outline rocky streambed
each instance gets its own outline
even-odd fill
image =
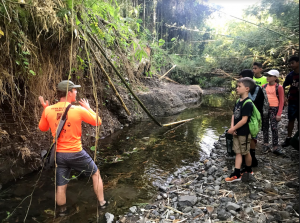
[[[199,161],[192,163],[188,163],[165,177],[163,182],[155,182],[158,192],[150,204],[139,206],[133,206],[124,215],[116,217],[109,213],[104,214],[108,222],[117,222],[121,223],[130,222],[138,222],[142,223],[158,222],[162,223],[173,222],[207,223],[212,222],[247,222],[251,223],[276,222],[299,222],[299,152],[291,147],[284,148],[285,156],[277,156],[272,153],[262,154],[262,133],[259,133],[258,142],[256,155],[259,162],[258,167],[254,168],[254,175],[248,183],[240,182],[227,183],[223,180],[230,175],[234,168],[234,158],[227,157],[225,135],[221,135],[218,141],[215,142],[214,147],[209,155],[202,157]],[[285,139],[286,133],[287,117],[283,114],[283,119],[279,124],[279,130],[280,144]]]

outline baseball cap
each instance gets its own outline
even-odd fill
[[[66,80],[62,81],[57,85],[57,90],[64,92],[68,91],[67,90],[67,86],[69,91],[70,90],[75,88],[79,88],[82,86],[80,85],[75,85],[72,81]]]
[[[279,71],[277,70],[271,70],[267,72],[264,74],[272,76],[279,77]]]

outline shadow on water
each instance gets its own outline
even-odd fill
[[[197,108],[187,110],[182,113],[172,117],[160,118],[160,123],[168,123],[191,118],[199,117],[183,125],[160,128],[151,122],[142,122],[123,129],[100,141],[100,152],[98,156],[103,161],[100,167],[105,189],[105,198],[111,202],[109,209],[99,213],[102,220],[104,214],[107,211],[116,215],[125,213],[132,205],[140,205],[150,202],[156,190],[155,185],[159,185],[169,180],[170,173],[187,163],[196,162],[204,158],[211,151],[213,144],[229,125],[230,121],[233,100],[227,99],[222,95],[208,95],[204,97],[202,105]],[[69,183],[67,191],[67,203],[72,213],[78,211],[60,222],[96,222],[96,198],[93,191],[91,179],[88,183],[88,178],[78,177]],[[27,218],[29,222],[52,222],[55,198],[54,197],[54,171],[50,170],[43,173],[33,197],[32,204]],[[0,219],[5,219],[23,199],[31,193],[37,178],[37,173],[33,173],[0,191]],[[29,202],[28,198],[19,207],[8,222],[23,222]],[[112,153],[118,155],[112,157]]]

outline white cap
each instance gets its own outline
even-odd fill
[[[279,71],[277,70],[271,70],[265,73],[266,74],[273,76],[278,77],[279,77]]]

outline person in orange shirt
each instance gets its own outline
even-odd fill
[[[267,115],[263,117],[263,124],[262,124],[264,140],[264,147],[263,149],[265,153],[269,152],[270,150],[275,154],[280,155],[284,154],[282,150],[278,147],[278,122],[281,121],[281,117],[284,105],[284,91],[282,86],[278,84],[279,71],[275,70],[271,70],[266,73],[267,77],[268,84],[262,86],[263,90],[266,94],[268,98],[269,106],[269,110]],[[270,148],[269,143],[269,121],[271,125],[272,135],[272,149]]]
[[[56,181],[57,189],[56,196],[59,214],[59,216],[63,216],[67,214],[66,197],[66,193],[67,185],[70,179],[71,168],[72,169],[76,170],[87,176],[92,176],[94,190],[98,199],[100,208],[105,208],[107,203],[104,199],[103,184],[100,173],[96,165],[90,156],[82,149],[81,138],[82,133],[81,124],[83,121],[94,126],[101,126],[101,120],[99,116],[97,120],[96,114],[90,107],[88,101],[82,98],[79,102],[81,106],[71,106],[67,114],[67,120],[57,141],[56,160],[57,165],[56,176]],[[57,95],[60,101],[50,107],[48,101],[45,103],[42,96],[38,97],[44,108],[39,124],[39,129],[45,132],[51,129],[52,135],[54,138],[57,127],[66,107],[71,103],[76,101],[77,89],[81,87],[80,85],[76,85],[70,81],[66,80],[61,82],[57,85]]]

